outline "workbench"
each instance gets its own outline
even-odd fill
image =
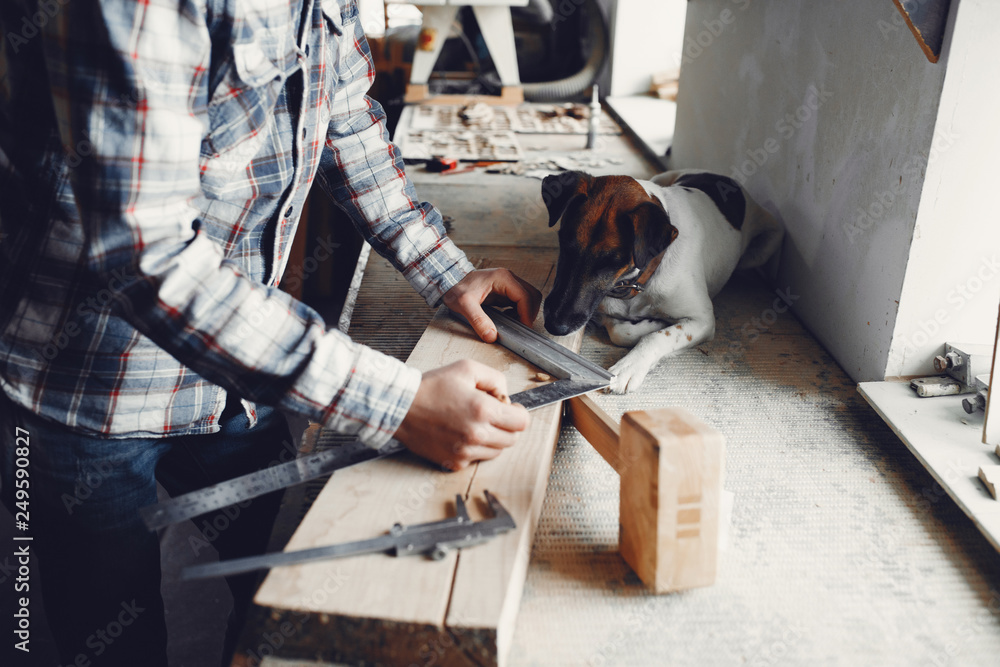
[[[776,292],[753,273],[737,274],[716,300],[717,338],[660,364],[638,395],[597,395],[596,400],[617,419],[626,410],[681,406],[727,435],[727,489],[737,494],[729,537],[715,586],[667,596],[651,596],[618,554],[618,476],[572,427],[563,427],[533,548],[510,656],[510,665],[834,665],[995,664],[1000,651],[1000,568],[994,549],[947,497],[857,394],[854,384],[790,313],[774,310]],[[409,170],[420,194],[454,219],[452,237],[473,259],[515,265],[529,255],[557,252],[556,231],[549,229],[537,179],[477,172],[451,175],[430,174],[415,164]],[[370,257],[360,287],[349,332],[356,340],[405,359],[434,314],[382,258]],[[648,176],[655,171],[626,136],[606,138],[601,150],[625,161],[602,172]],[[626,352],[609,344],[604,332],[588,331],[581,352],[606,368]],[[569,150],[582,148],[585,136],[523,137],[524,145]],[[423,665],[443,664],[454,646],[430,645]],[[263,667],[319,667],[321,663],[265,658]],[[243,644],[269,647],[269,639],[248,627]]]

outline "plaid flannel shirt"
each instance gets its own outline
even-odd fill
[[[0,385],[10,399],[40,415],[83,432],[114,437],[159,436],[216,432],[229,389],[248,402],[276,405],[377,446],[385,442],[403,419],[419,383],[420,373],[327,327],[319,315],[277,289],[304,200],[315,177],[377,252],[390,259],[431,306],[472,269],[466,257],[445,236],[438,211],[417,200],[396,148],[388,140],[382,108],[366,96],[375,73],[354,0],[6,0],[0,13],[4,43],[0,58]]]

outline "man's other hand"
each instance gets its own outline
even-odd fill
[[[531,326],[538,313],[541,302],[541,293],[534,287],[507,269],[498,268],[476,270],[466,276],[443,295],[443,303],[453,311],[465,317],[482,340],[489,343],[496,342],[497,333],[492,321],[483,310],[482,304],[515,305],[520,320],[527,326]]]
[[[424,373],[414,401],[394,437],[414,453],[452,470],[460,470],[477,461],[495,458],[506,448],[515,444],[517,433],[527,428],[530,420],[527,410],[522,406],[509,404],[506,381],[502,373],[480,363],[466,360]]]

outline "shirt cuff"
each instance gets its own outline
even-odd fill
[[[418,369],[409,367],[392,357],[359,345],[352,371],[332,413],[323,422],[324,427],[339,432],[353,434],[366,445],[378,449],[388,442],[405,417],[414,399],[423,375]]]
[[[437,307],[441,304],[444,294],[475,269],[464,253],[449,239],[445,237],[429,252],[407,270],[404,275],[410,284],[431,307]]]

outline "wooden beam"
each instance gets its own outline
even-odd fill
[[[642,581],[659,594],[712,584],[715,580],[718,548],[718,530],[724,459],[724,440],[722,435],[680,407],[652,411],[626,413],[622,421],[620,448],[620,552]]]
[[[405,455],[355,466],[333,475],[285,549],[292,550],[376,536],[396,522],[412,524],[453,516],[455,494],[466,497],[472,519],[483,517],[482,489],[493,491],[514,517],[518,528],[488,543],[432,561],[421,558],[396,558],[380,554],[279,568],[270,572],[256,596],[259,635],[277,632],[285,639],[279,655],[331,661],[405,664],[468,665],[503,665],[520,601],[531,546],[558,437],[561,408],[555,404],[532,412],[532,423],[516,445],[497,458],[454,473],[444,472],[414,457]],[[421,369],[435,368],[465,357],[504,371],[511,394],[538,383],[532,380],[539,370],[502,346],[484,344],[466,327],[440,312],[427,328],[407,362]],[[510,267],[535,285],[543,285],[554,274],[552,252],[530,254],[533,261]],[[582,331],[557,340],[571,349],[578,350],[582,339]],[[251,657],[245,650],[233,664],[246,664]],[[253,638],[240,644],[252,651]]]
[[[588,394],[570,399],[565,403],[567,416],[572,424],[616,471],[621,472],[619,452],[620,428],[618,423],[603,411]]]

